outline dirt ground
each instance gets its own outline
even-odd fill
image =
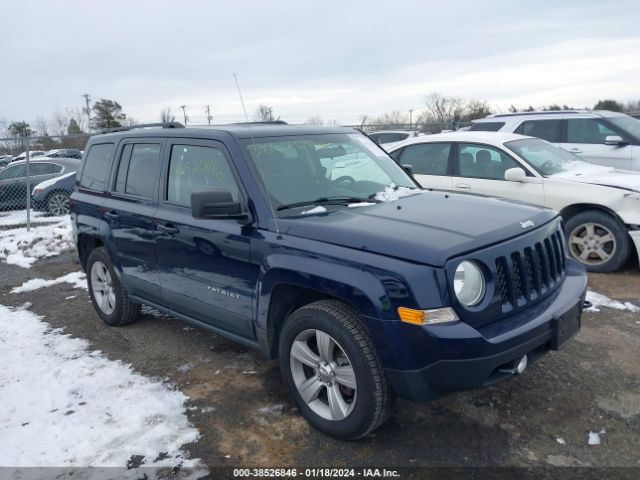
[[[297,412],[284,387],[276,362],[268,361],[244,347],[174,319],[147,311],[142,320],[123,329],[105,326],[91,307],[87,292],[62,284],[24,294],[9,294],[9,289],[31,278],[53,278],[80,269],[72,253],[41,261],[29,270],[5,264],[0,265],[0,303],[17,306],[31,301],[31,310],[45,317],[46,321],[72,335],[86,339],[111,358],[131,363],[138,372],[167,379],[190,397],[189,418],[202,434],[201,440],[187,448],[210,466],[414,466],[607,466],[640,467],[640,314],[603,308],[599,313],[585,313],[582,332],[562,350],[548,354],[521,376],[486,389],[457,394],[438,401],[423,404],[397,400],[390,420],[371,436],[357,442],[338,442],[311,429]],[[640,305],[640,271],[632,264],[622,273],[589,276],[590,288],[608,296]],[[600,432],[601,445],[587,445],[588,432]]]

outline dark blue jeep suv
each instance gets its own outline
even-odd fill
[[[120,326],[136,321],[143,303],[254,348],[270,358],[278,358],[283,377],[299,409],[314,427],[338,438],[353,439],[364,436],[382,424],[389,414],[391,395],[424,401],[462,390],[483,387],[519,374],[544,353],[562,347],[579,329],[586,282],[585,269],[566,254],[560,217],[554,211],[497,199],[420,189],[410,176],[368,137],[352,129],[243,124],[210,128],[181,128],[131,129],[91,137],[70,199],[75,238],[82,267],[87,272],[89,291],[98,315],[109,325]]]

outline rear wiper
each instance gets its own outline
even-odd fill
[[[277,211],[294,208],[315,205],[319,205],[323,204],[328,205],[332,204],[341,205],[366,202],[371,203],[380,203],[380,200],[374,199],[375,193],[372,197],[365,198],[345,196],[323,197],[313,200],[285,204],[277,207]]]

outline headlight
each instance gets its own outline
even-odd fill
[[[486,288],[485,280],[481,270],[474,262],[468,261],[462,261],[455,270],[454,279],[454,291],[458,300],[463,306],[468,307],[478,304],[484,296]]]

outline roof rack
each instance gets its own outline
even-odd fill
[[[281,120],[271,120],[269,121],[258,121],[238,122],[231,124],[233,125],[285,125],[289,124],[285,121]]]
[[[102,134],[127,131],[136,129],[156,127],[167,128],[184,128],[184,126],[181,122],[172,122],[151,123],[145,124],[138,124],[123,126],[107,129],[102,130],[98,133]]]
[[[575,110],[551,110],[547,111],[538,111],[528,112],[524,111],[505,113],[490,115],[489,118],[495,118],[512,116],[521,115],[542,115],[565,114],[575,114],[586,113],[585,111]]]

